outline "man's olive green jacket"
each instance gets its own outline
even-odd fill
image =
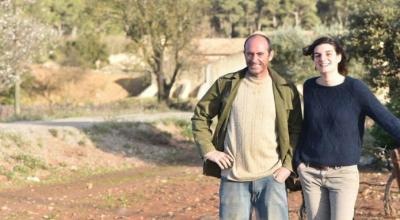
[[[202,157],[207,153],[213,150],[224,151],[224,142],[230,113],[233,101],[237,93],[240,83],[245,76],[247,68],[225,75],[216,80],[216,81],[198,103],[195,109],[192,119],[192,127],[194,139]],[[293,171],[292,165],[293,149],[297,142],[301,129],[302,118],[301,105],[299,94],[295,86],[277,74],[274,70],[268,69],[273,82],[273,91],[274,95],[276,112],[277,132],[278,143],[280,158],[282,161],[283,166]],[[204,164],[203,169],[203,174],[211,176],[220,177],[221,170],[216,163],[207,160]],[[213,133],[211,126],[214,116],[218,116],[218,121]],[[254,106],[254,111],[257,111],[257,106]],[[245,134],[249,136],[254,134]]]

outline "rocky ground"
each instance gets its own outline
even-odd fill
[[[158,166],[127,170],[122,172],[117,172],[81,179],[74,180],[68,183],[49,185],[31,185],[18,190],[8,189],[0,192],[0,202],[1,206],[0,219],[136,219],[218,219],[218,183],[216,179],[202,176],[198,163],[185,162],[179,165],[173,166],[167,164]],[[392,217],[384,216],[382,196],[387,173],[362,172],[361,179],[361,186],[356,209],[356,219],[400,219],[399,205],[398,198],[394,205],[397,213]],[[301,203],[301,196],[299,192],[289,193],[290,219],[299,219],[298,210]]]

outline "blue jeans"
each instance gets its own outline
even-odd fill
[[[221,178],[220,191],[220,208],[219,217],[223,220],[249,220],[252,216],[252,209],[254,208],[257,218],[258,219],[281,220],[288,220],[288,209],[287,194],[284,183],[277,182],[271,175],[254,181],[238,182],[229,180],[223,177]]]

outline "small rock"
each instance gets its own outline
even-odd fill
[[[29,181],[36,182],[40,182],[40,179],[38,177],[34,176],[31,176],[27,177],[28,182]]]
[[[87,189],[92,189],[93,187],[93,183],[87,183],[86,185]]]
[[[8,181],[8,177],[4,176],[5,175],[0,175],[0,182],[7,182]]]
[[[128,209],[123,207],[124,208],[119,208],[117,211],[118,215],[122,215],[123,216],[127,215],[128,211]]]

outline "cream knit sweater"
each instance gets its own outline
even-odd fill
[[[269,75],[263,79],[258,79],[247,74],[240,85],[237,95],[234,100],[229,119],[226,137],[225,138],[225,152],[229,154],[235,159],[232,167],[222,171],[222,175],[231,180],[238,181],[250,181],[270,175],[281,166],[278,153],[276,131],[276,114],[274,98],[273,94],[272,81]]]

